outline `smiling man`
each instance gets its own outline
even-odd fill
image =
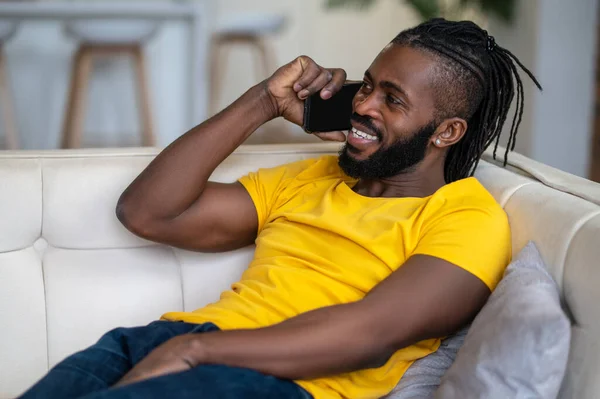
[[[156,242],[199,251],[226,251],[257,243],[254,257],[243,277],[214,303],[193,312],[174,312],[145,327],[115,329],[103,336],[97,344],[62,361],[22,397],[27,398],[186,398],[378,398],[390,392],[413,361],[437,350],[440,340],[472,320],[501,278],[512,253],[507,215],[472,174],[485,148],[498,139],[516,91],[517,108],[508,146],[513,145],[523,106],[522,85],[514,62],[521,65],[511,53],[496,45],[492,37],[472,23],[436,19],[400,33],[373,61],[353,102],[352,128],[340,155],[307,160],[252,173],[229,185],[207,181],[216,167],[258,127],[277,116],[301,125],[304,99],[317,91],[325,100],[336,94],[347,77],[342,69],[324,69],[307,57],[300,57],[276,71],[272,77],[254,87],[218,115],[196,127],[168,146],[124,192],[117,207],[117,216],[132,232]],[[346,141],[341,131],[319,135],[325,139]]]

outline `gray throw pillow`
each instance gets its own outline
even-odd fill
[[[405,373],[399,383],[385,399],[433,399],[443,377],[454,361],[459,351],[461,358],[444,379],[443,386],[439,388],[436,399],[471,398],[556,397],[566,367],[570,338],[570,324],[560,307],[557,287],[546,270],[540,255],[533,243],[529,243],[508,267],[502,280],[474,322],[465,349],[461,349],[469,327],[443,340],[438,351],[414,362]],[[545,365],[535,373],[538,380],[544,381],[545,376],[553,380],[545,388],[521,389],[520,384],[504,387],[505,376],[518,379],[534,371],[547,358],[551,358],[550,365]],[[536,382],[528,376],[520,383]],[[544,359],[540,360],[544,350],[548,351]],[[532,367],[523,374],[522,367]],[[488,373],[494,375],[492,379],[487,377]],[[507,378],[508,384],[513,383]]]
[[[557,285],[546,270],[538,250],[533,243],[529,243],[508,267],[502,280],[474,321],[454,362],[442,379],[440,386],[435,395],[437,399],[494,398],[556,398],[558,394],[566,369],[570,344],[571,324],[561,307]]]
[[[402,377],[400,381],[390,394],[384,397],[386,399],[428,399],[432,398],[440,383],[442,377],[455,360],[458,351],[463,344],[468,328],[468,326],[457,333],[442,340],[440,346],[436,352],[415,361],[407,370]]]

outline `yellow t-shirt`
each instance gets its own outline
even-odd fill
[[[213,322],[223,330],[257,328],[272,325],[313,309],[360,300],[375,286],[403,264],[411,255],[424,254],[441,258],[461,267],[478,277],[492,290],[497,285],[511,257],[510,232],[506,214],[493,198],[475,178],[468,178],[444,186],[431,196],[424,198],[372,198],[359,195],[351,189],[356,181],[343,174],[334,155],[311,159],[252,173],[240,179],[256,206],[259,225],[254,258],[240,280],[222,294],[219,301],[192,312],[175,312],[164,315],[164,319],[196,323]],[[440,339],[430,339],[400,350],[382,367],[358,371],[336,376],[297,382],[316,398],[378,398],[390,392],[413,361],[437,350]]]

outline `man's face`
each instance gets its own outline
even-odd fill
[[[436,128],[434,121],[435,104],[433,86],[436,59],[417,49],[391,44],[384,49],[374,61],[365,74],[363,86],[356,95],[353,102],[354,115],[352,119],[353,128],[348,137],[348,141],[340,153],[339,163],[344,172],[353,177],[370,179],[391,177],[413,169],[425,158],[432,136]]]

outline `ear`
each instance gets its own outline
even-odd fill
[[[468,126],[466,120],[456,117],[444,120],[437,128],[431,139],[435,147],[441,148],[445,148],[453,145],[460,141],[466,132]]]

